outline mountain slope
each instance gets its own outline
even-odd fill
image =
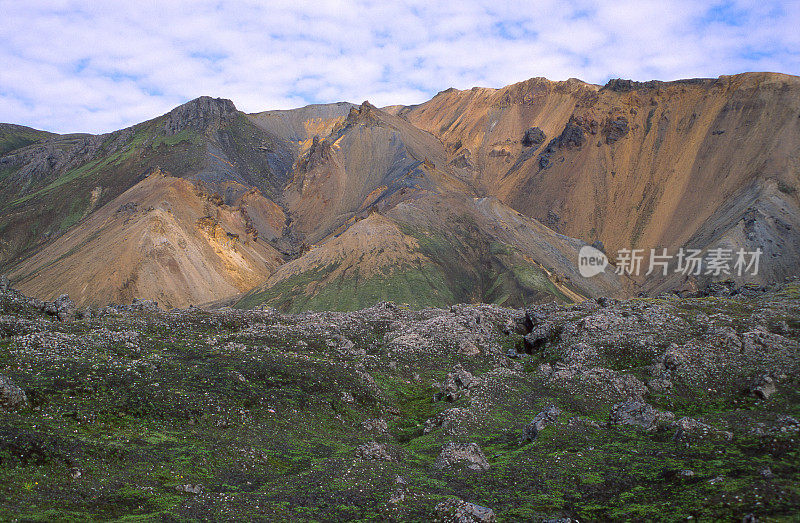
[[[600,241],[613,252],[620,248],[682,247],[741,190],[758,180],[770,180],[784,189],[777,197],[795,208],[800,180],[800,79],[783,74],[751,73],[728,77],[670,82],[647,82],[613,81],[602,88],[574,80],[559,83],[537,78],[498,90],[445,91],[422,105],[396,110],[413,124],[437,134],[447,146],[452,162],[469,165],[482,191],[496,196],[524,214],[547,223],[565,234],[589,241]],[[781,269],[774,274],[782,278],[790,273]]]
[[[111,201],[145,181],[157,167],[187,181],[200,196],[173,203],[186,209],[174,217],[175,238],[195,235],[197,197],[235,217],[226,231],[250,238],[258,248],[223,271],[210,261],[209,281],[194,288],[205,246],[181,259],[174,289],[161,275],[136,288],[137,296],[175,305],[232,298],[252,287],[239,306],[267,303],[289,309],[362,307],[380,299],[394,299],[417,306],[482,301],[516,305],[527,302],[692,289],[731,275],[694,275],[650,273],[620,279],[613,273],[618,249],[698,249],[707,258],[714,249],[762,251],[759,275],[732,275],[741,282],[765,283],[798,273],[800,258],[800,77],[769,73],[749,73],[721,78],[641,83],[616,79],[601,87],[573,79],[559,83],[538,77],[500,89],[445,90],[419,106],[377,108],[367,102],[314,105],[292,110],[243,114],[228,100],[201,97],[152,120],[104,136],[54,135],[13,125],[0,126],[0,263],[26,291],[50,297],[66,285],[88,303],[96,278],[104,278],[102,299],[129,300],[135,292],[120,290],[125,281],[78,269],[99,250],[86,239],[99,234],[108,245],[124,242],[132,223],[145,230],[146,218],[124,224],[97,221]],[[606,251],[613,262],[604,276],[583,279],[577,271],[577,251],[588,242]],[[109,272],[132,274],[138,258],[132,253],[123,259],[108,259]],[[164,187],[148,182],[158,200]],[[193,237],[191,245],[208,245]]]
[[[168,307],[186,306],[230,297],[247,290],[264,280],[283,260],[279,253],[263,240],[254,238],[241,211],[221,203],[187,180],[169,176],[156,171],[127,191],[95,212],[82,223],[15,267],[10,276],[20,288],[40,298],[51,299],[66,291],[78,305],[101,306],[110,303],[126,303],[137,297],[153,299]]]
[[[155,168],[161,168],[177,176],[204,182],[216,192],[224,195],[231,182],[260,191],[268,197],[280,191],[292,159],[282,144],[255,126],[227,100],[202,97],[189,102],[158,118],[107,135],[53,135],[3,155],[0,162],[4,184],[0,189],[0,237],[0,262],[7,263],[31,252],[62,234],[73,225],[136,184]]]
[[[441,143],[433,136],[365,102],[359,108],[353,107],[346,118],[333,128],[327,137],[313,139],[311,146],[295,163],[284,196],[288,210],[297,221],[297,230],[306,237],[309,243],[317,242],[374,207],[390,206],[421,189],[469,191],[469,187],[457,179],[451,171],[437,166],[446,166],[446,155]]]
[[[280,267],[265,284],[253,290],[236,305],[242,309],[264,304],[290,311],[317,310],[353,310],[386,299],[406,303],[415,308],[468,302],[479,303],[488,302],[511,305],[549,301],[571,302],[598,295],[623,296],[629,289],[629,283],[615,274],[604,274],[591,279],[581,277],[576,268],[579,250],[585,243],[555,233],[534,220],[524,217],[493,198],[473,198],[420,191],[415,198],[403,201],[381,213],[373,212],[299,258]]]

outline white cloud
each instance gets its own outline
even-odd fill
[[[599,84],[618,76],[640,80],[720,75],[752,70],[772,70],[800,74],[800,33],[796,29],[800,8],[797,2],[755,1],[624,0],[604,1],[575,0],[567,4],[553,0],[529,1],[465,0],[450,2],[348,0],[330,1],[248,1],[177,0],[161,2],[42,0],[35,2],[0,0],[0,11],[5,15],[0,30],[0,120],[62,132],[101,132],[117,129],[155,116],[184,101],[203,94],[232,98],[239,108],[249,112],[324,102],[370,100],[378,105],[418,103],[449,87],[468,88],[474,85],[497,87],[536,76],[558,79],[576,77]]]

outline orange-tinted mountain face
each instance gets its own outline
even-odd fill
[[[715,79],[641,83],[614,80],[602,88],[573,80],[559,83],[537,78],[498,90],[445,91],[423,104],[398,111],[412,123],[440,136],[450,154],[450,163],[468,168],[480,189],[562,233],[590,242],[601,241],[610,254],[622,248],[667,248],[674,250],[684,245],[704,249],[751,218],[763,225],[745,241],[729,242],[730,246],[770,249],[771,265],[763,276],[780,279],[798,269],[797,244],[789,230],[798,226],[797,191],[800,180],[800,78],[779,74],[753,73]]]
[[[800,78],[779,74],[751,73],[715,79],[639,83],[617,79],[602,87],[575,80],[555,83],[539,77],[500,89],[446,90],[419,106],[380,108],[342,103],[245,115],[229,101],[204,97],[188,103],[159,118],[105,136],[55,135],[8,124],[0,128],[0,175],[7,182],[0,191],[0,254],[6,272],[24,292],[47,299],[66,291],[82,306],[148,297],[169,306],[238,300],[240,306],[272,305],[286,310],[359,308],[386,299],[419,307],[460,302],[494,302],[509,305],[552,300],[567,302],[603,295],[618,296],[692,288],[730,275],[663,273],[616,275],[612,264],[601,276],[583,277],[577,267],[578,251],[589,243],[601,248],[619,265],[619,249],[697,249],[703,257],[715,250],[762,252],[759,274],[733,277],[761,284],[797,273],[800,262]]]

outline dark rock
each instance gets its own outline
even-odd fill
[[[764,375],[757,379],[751,389],[752,394],[764,400],[765,400],[772,396],[777,390],[775,381],[773,377],[769,375]]]
[[[362,445],[356,449],[356,457],[361,460],[395,461],[389,452],[386,445],[373,441]]]
[[[486,523],[495,522],[496,518],[494,512],[489,508],[464,501],[458,498],[444,500],[436,505],[435,510],[437,516],[437,520],[446,523]]]
[[[560,339],[563,328],[563,325],[553,324],[548,324],[544,325],[538,325],[532,329],[532,331],[523,338],[523,346],[525,353],[530,354],[536,353],[545,347],[549,343],[557,343]]]
[[[710,283],[704,288],[695,293],[695,297],[729,297],[738,294],[737,286],[734,280],[726,280],[722,281],[716,281]]]
[[[621,403],[616,404],[611,408],[610,419],[611,425],[627,425],[636,426],[649,431],[655,429],[659,421],[671,420],[674,416],[672,413],[659,411],[648,404],[635,399],[631,399]]]
[[[557,150],[566,148],[581,147],[585,142],[584,126],[592,134],[597,125],[596,121],[592,120],[586,121],[580,118],[573,116],[567,124],[560,135],[549,142],[539,159],[539,164],[541,169],[545,169],[551,165],[551,157]]]
[[[533,441],[542,430],[558,420],[561,410],[552,405],[539,413],[523,430],[522,439],[523,442],[529,441]]]
[[[497,147],[499,148],[492,148],[489,152],[488,156],[491,157],[508,157],[511,155],[510,151],[502,147]]]
[[[451,165],[457,168],[471,169],[475,167],[472,162],[471,153],[468,149],[465,149],[462,151],[450,161],[450,165]]]
[[[532,147],[541,145],[545,141],[546,137],[545,133],[538,127],[532,127],[525,131],[522,141],[522,145],[526,147]]]
[[[627,135],[629,131],[629,126],[627,118],[623,116],[619,116],[609,121],[606,124],[604,131],[606,135],[606,144],[612,144]]]
[[[599,240],[597,240],[591,244],[592,247],[604,253],[605,253],[605,248],[603,242]]]
[[[596,297],[596,301],[599,306],[604,308],[613,306],[618,304],[618,301],[612,298],[604,297],[606,296],[602,296],[597,298]]]
[[[451,442],[445,445],[434,464],[434,468],[441,469],[452,468],[454,465],[463,463],[468,469],[479,472],[487,471],[491,466],[477,443],[472,443],[464,444]]]
[[[0,408],[7,409],[17,409],[27,406],[28,401],[26,393],[19,387],[8,377],[0,374]]]
[[[561,134],[557,139],[557,147],[560,148],[581,147],[585,143],[584,130],[576,123],[570,120],[567,124]]]

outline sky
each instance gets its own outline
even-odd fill
[[[540,75],[558,81],[573,77],[601,85],[611,78],[670,80],[764,70],[800,75],[800,0],[776,1],[635,0],[435,1],[400,0],[307,1],[113,0],[0,0],[0,120],[56,132],[110,132],[162,114],[201,94],[229,98],[245,112],[298,107],[313,103],[368,100],[377,106],[421,103],[445,88],[499,87]]]

